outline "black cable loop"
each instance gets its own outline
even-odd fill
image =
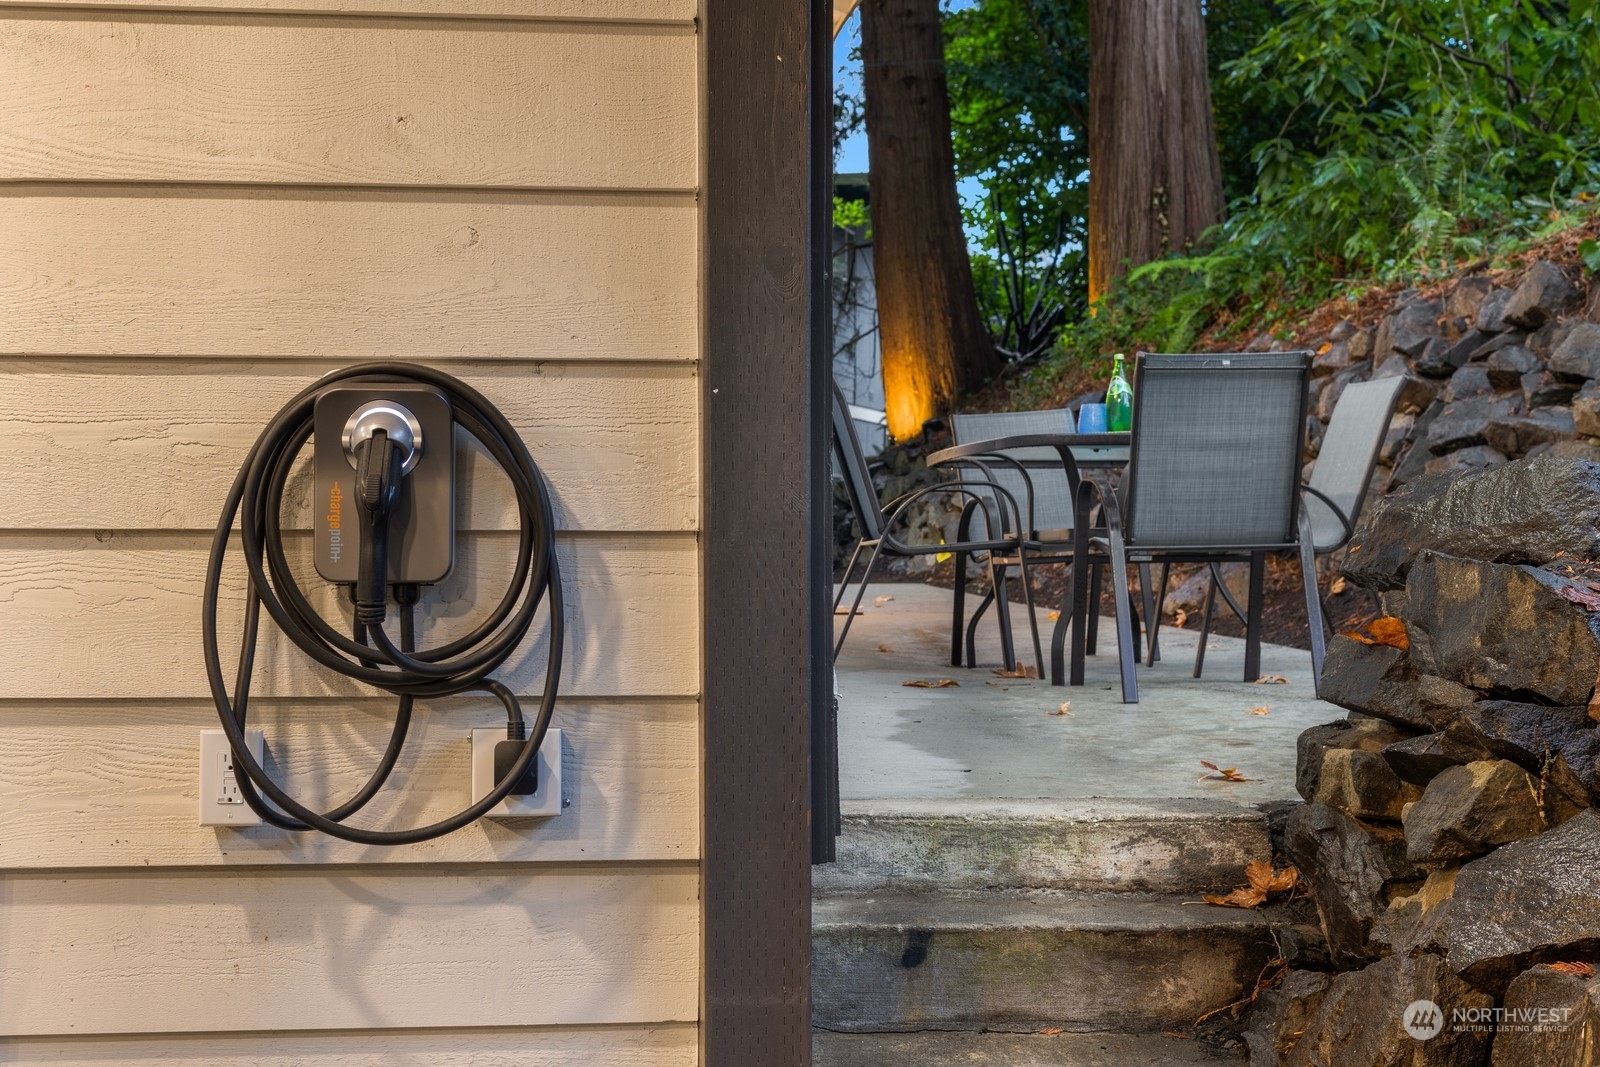
[[[558,689],[564,637],[564,616],[552,505],[544,478],[508,420],[476,391],[452,376],[427,367],[375,361],[328,374],[284,405],[253,445],[225,500],[213,539],[203,595],[202,632],[208,679],[221,724],[229,739],[241,795],[265,823],[291,830],[316,830],[361,844],[396,845],[429,840],[468,825],[500,803],[533,764],[549,726]],[[400,617],[401,640],[398,647],[381,628],[356,624],[350,636],[337,630],[315,610],[296,581],[284,550],[281,522],[283,494],[294,461],[312,435],[313,403],[323,388],[343,382],[382,384],[423,382],[448,396],[456,423],[478,440],[506,473],[516,493],[520,516],[517,560],[505,593],[488,618],[465,636],[433,649],[415,649],[416,586],[392,586]],[[328,669],[398,696],[395,722],[384,755],[366,784],[348,801],[322,814],[298,802],[273,780],[247,749],[245,729],[261,608],[305,654]],[[413,700],[481,691],[498,699],[506,711],[508,737],[526,736],[518,761],[484,798],[455,815],[427,826],[397,831],[371,830],[342,824],[382,789],[400,756],[411,721]],[[538,712],[528,730],[516,695],[489,677],[523,641],[541,602],[549,604],[549,650]],[[249,581],[233,697],[229,696],[220,661],[217,620],[221,574],[237,517]]]

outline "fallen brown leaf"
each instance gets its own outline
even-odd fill
[[[1263,675],[1255,680],[1252,684],[1258,685],[1279,684],[1288,684],[1288,679],[1280,675]]]
[[[842,616],[859,615],[863,614],[859,609],[853,612],[848,609],[836,609],[833,613],[835,617]]]
[[[1056,1036],[1064,1033],[1064,1028],[1058,1027],[1050,1027],[1039,1030],[1038,1033],[1045,1036]]]
[[[1175,612],[1172,625],[1177,628],[1184,628],[1188,619],[1188,611],[1180,609]]]
[[[1329,588],[1329,596],[1336,596],[1346,591],[1349,586],[1347,579],[1341,576],[1334,579]]]
[[[1270,707],[1266,705],[1260,705],[1249,710],[1249,714],[1256,716],[1264,716],[1270,714]]]
[[[1015,670],[1007,670],[1003,668],[992,669],[991,673],[1003,678],[1033,679],[1038,677],[1037,668],[1031,665],[1019,664]]]
[[[1071,701],[1062,703],[1056,710],[1049,713],[1054,716],[1071,716]]]
[[[1585,962],[1573,961],[1569,962],[1565,961],[1548,964],[1551,968],[1561,972],[1585,978],[1592,977],[1595,973],[1595,966]]]
[[[1600,611],[1600,593],[1589,589],[1571,585],[1563,585],[1558,591],[1559,595],[1591,612]]]
[[[1409,649],[1409,642],[1403,621],[1394,616],[1385,616],[1373,621],[1368,627],[1368,631],[1377,644],[1404,650]]]
[[[1208,760],[1199,760],[1200,764],[1207,769],[1210,773],[1203,774],[1196,779],[1197,781],[1212,780],[1218,780],[1230,782],[1247,782],[1258,781],[1262,779],[1245,777],[1235,768],[1222,768]]]
[[[893,650],[887,646],[881,643],[877,645],[877,652],[888,654],[893,652]]]
[[[1246,864],[1244,871],[1249,885],[1268,894],[1288,891],[1293,889],[1298,879],[1298,870],[1292,865],[1276,871],[1269,862],[1262,860],[1252,860]]]
[[[951,679],[944,678],[934,681],[917,679],[901,683],[904,687],[925,688],[938,688],[959,687],[960,683]]]
[[[892,602],[895,598],[891,595],[882,595],[874,597],[874,602],[875,606],[882,606],[888,602]]]
[[[1057,621],[1060,617],[1060,611],[1051,611],[1047,613],[1047,619],[1050,621]]]
[[[1205,895],[1204,899],[1206,903],[1218,906],[1243,908],[1248,909],[1253,908],[1264,902],[1267,896],[1265,892],[1251,887],[1238,887],[1225,896]]]

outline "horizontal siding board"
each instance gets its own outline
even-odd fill
[[[0,10],[40,7],[61,10],[98,10],[119,9],[179,13],[204,12],[241,12],[275,14],[304,14],[530,20],[588,23],[667,23],[692,27],[697,11],[696,0],[0,0]]]
[[[524,871],[466,868],[358,869],[337,873],[281,868],[242,879],[234,872],[39,875],[11,874],[0,878],[0,1029],[8,1035],[447,1026],[455,1027],[693,1020],[697,1004],[698,876],[694,866],[640,868],[555,867]]]
[[[199,535],[95,536],[65,533],[0,536],[0,648],[0,694],[11,699],[208,698],[200,643],[200,600],[210,544]],[[561,691],[567,696],[694,695],[698,692],[698,559],[693,535],[632,535],[565,538],[558,542],[568,614]],[[418,609],[418,638],[424,648],[462,636],[487,614],[515,560],[516,540],[509,534],[475,534],[458,539],[455,574],[426,592]],[[371,691],[312,663],[264,618],[253,692],[259,696],[360,696]],[[495,676],[520,694],[540,691],[547,638],[542,607],[526,641]],[[336,587],[315,577],[309,558],[309,537],[290,538],[287,550],[311,602],[330,619],[347,618],[351,605]],[[224,571],[220,616],[224,667],[230,680],[246,584],[242,561]]]
[[[695,360],[697,353],[697,212],[693,196],[273,188],[16,185],[0,189],[0,356],[149,356],[331,359]]]
[[[0,1039],[0,1061],[14,1067],[325,1067],[695,1067],[698,1059],[696,1029],[690,1024],[591,1027],[507,1028],[430,1030],[134,1035]]]
[[[698,856],[697,780],[698,752],[697,709],[693,702],[654,702],[559,705],[552,725],[563,729],[564,792],[573,802],[560,817],[543,820],[480,820],[463,830],[417,845],[376,848],[264,826],[238,830],[197,825],[198,731],[218,726],[212,704],[115,701],[95,704],[0,704],[0,809],[6,812],[6,833],[0,836],[0,869],[239,866],[269,864],[630,861],[692,860]],[[377,764],[394,718],[392,698],[350,702],[252,702],[250,722],[266,729],[269,768],[291,794],[322,810],[354,794]],[[470,728],[502,725],[504,715],[492,697],[418,704],[406,750],[388,786],[351,824],[378,829],[402,829],[438,821],[470,805]]]
[[[696,183],[696,40],[689,31],[402,20],[218,17],[14,11],[0,26],[0,181],[129,181],[605,189],[692,189]]]
[[[0,469],[1,524],[13,529],[210,530],[248,448],[282,406],[332,365],[309,365],[283,374],[272,364],[234,363],[206,373],[189,363],[84,368],[0,363],[0,432],[8,443],[8,460]],[[568,530],[599,531],[693,530],[698,519],[698,384],[690,367],[637,364],[476,365],[449,368],[508,415],[551,485],[559,525]],[[481,447],[459,448],[458,529],[515,529],[518,516],[509,483]],[[308,529],[311,480],[308,450],[290,485],[288,523]]]

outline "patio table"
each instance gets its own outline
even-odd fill
[[[929,466],[977,467],[999,455],[1024,469],[1065,470],[1074,499],[1073,560],[1087,560],[1091,533],[1088,518],[1092,498],[1083,478],[1103,478],[1128,464],[1131,432],[1086,434],[1028,434],[989,439],[943,449],[927,456]],[[1084,685],[1089,582],[1079,582],[1076,562],[1067,602],[1063,603],[1052,635],[1051,683],[1058,686],[1066,683],[1065,642],[1069,629],[1072,636],[1071,685]]]

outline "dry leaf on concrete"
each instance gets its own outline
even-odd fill
[[[1203,900],[1209,904],[1226,907],[1253,908],[1267,901],[1273,894],[1290,892],[1298,882],[1298,871],[1293,865],[1276,871],[1268,861],[1252,860],[1246,864],[1244,871],[1248,885],[1235,888],[1225,896],[1206,895]]]
[[[1280,675],[1263,675],[1255,680],[1252,684],[1258,685],[1279,684],[1288,684],[1288,679]]]
[[[1199,760],[1200,764],[1207,769],[1209,773],[1203,774],[1196,779],[1197,781],[1216,780],[1231,782],[1247,782],[1258,781],[1262,779],[1245,777],[1235,768],[1221,768],[1216,764],[1206,760]]]
[[[1064,1028],[1058,1027],[1051,1027],[1039,1030],[1038,1033],[1045,1036],[1056,1036],[1064,1033]]]
[[[1184,628],[1188,619],[1188,611],[1179,608],[1175,613],[1172,624],[1176,628]]]
[[[938,688],[959,687],[960,683],[951,679],[944,678],[936,680],[910,680],[902,683],[903,687],[926,688]]]
[[[887,646],[881,643],[877,645],[877,651],[880,653],[890,654],[894,651]]]
[[[1054,716],[1071,716],[1071,701],[1062,703],[1056,710],[1049,713]]]
[[[889,602],[893,601],[895,598],[891,595],[881,595],[874,598],[874,605],[880,607]]]
[[[1007,670],[1003,668],[992,669],[991,673],[1003,678],[1030,679],[1038,679],[1038,673],[1036,667],[1020,663],[1015,670]]]
[[[1249,714],[1255,716],[1264,716],[1270,714],[1270,707],[1266,705],[1260,705],[1249,710]]]

